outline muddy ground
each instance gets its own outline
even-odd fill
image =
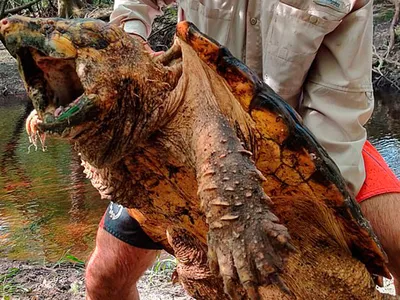
[[[5,300],[12,299],[47,299],[62,300],[66,299],[77,300],[85,299],[84,272],[84,268],[80,265],[69,263],[55,264],[44,264],[16,261],[12,261],[5,259],[0,259],[0,297]],[[138,284],[138,289],[141,296],[141,300],[191,300],[192,298],[186,295],[185,292],[179,284],[173,285],[171,281],[172,269],[168,269],[165,271],[156,271],[153,269],[147,271]],[[395,293],[392,281],[385,280],[385,287],[380,289],[381,292],[393,294]]]
[[[84,272],[83,267],[72,263],[52,264],[43,264],[15,261],[10,261],[6,259],[0,259],[0,297],[6,299],[85,299]],[[149,270],[139,283],[138,287],[141,295],[141,299],[148,300],[190,299],[179,285],[172,285],[170,278],[172,270],[162,271]],[[0,42],[0,107],[3,103],[5,98],[23,98],[25,94],[22,82],[19,77],[15,61],[8,53]],[[376,53],[374,57],[374,68],[379,67],[380,58],[384,57],[388,42],[388,30],[393,12],[390,7],[383,3],[376,7],[374,14],[375,18],[375,24],[374,41]],[[400,63],[396,62],[400,60],[400,43],[397,43],[388,57],[389,62],[384,60],[380,67],[381,75],[375,69],[374,76],[374,85],[376,89],[389,88],[397,89],[395,84],[400,84]],[[153,40],[152,43],[156,50],[165,50],[165,45],[173,35],[170,17],[166,23],[169,28],[161,27],[156,29],[162,35],[162,39]],[[382,291],[394,294],[393,284],[389,281],[385,281],[386,286]]]
[[[4,259],[0,259],[0,295],[1,299],[46,299],[62,300],[66,299],[77,300],[85,299],[84,274],[84,268],[78,264],[68,263],[49,263],[45,264],[16,261],[11,261]],[[138,284],[138,289],[142,300],[188,300],[193,299],[186,295],[182,287],[178,284],[173,285],[170,279],[172,274],[172,268],[165,270],[151,270],[147,271]]]

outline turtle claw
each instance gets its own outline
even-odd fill
[[[289,242],[290,238],[286,228],[282,225],[277,223],[277,217],[267,210],[261,212],[253,218],[246,220],[244,224],[238,223],[232,226],[209,230],[209,255],[210,269],[214,272],[218,272],[223,279],[225,293],[229,295],[231,299],[250,299],[255,300],[260,299],[258,287],[271,284],[277,285],[283,292],[290,295],[290,290],[278,275],[283,268],[287,256],[294,247]]]

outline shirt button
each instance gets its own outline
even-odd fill
[[[317,17],[312,15],[311,17],[310,15],[310,19],[309,19],[312,24],[316,24],[318,22],[318,18]]]
[[[258,21],[257,18],[251,18],[250,21],[251,26],[252,25],[256,25]]]

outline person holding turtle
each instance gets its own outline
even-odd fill
[[[389,258],[388,266],[395,280],[396,293],[400,295],[400,227],[398,221],[400,214],[400,183],[378,152],[367,140],[367,133],[364,126],[372,115],[374,104],[372,81],[372,36],[373,4],[371,0],[272,0],[268,1],[252,0],[180,0],[178,4],[178,21],[187,20],[194,23],[200,30],[228,48],[232,54],[244,62],[260,76],[272,89],[297,110],[306,125],[336,163],[360,205],[363,213],[370,222]],[[100,224],[96,239],[96,247],[89,260],[86,271],[86,290],[88,299],[139,299],[136,283],[145,270],[152,265],[161,247],[150,239],[141,229],[139,225],[121,206],[110,203]],[[110,22],[123,27],[126,32],[143,41],[149,36],[154,18],[162,13],[161,7],[177,1],[137,0],[116,0]]]

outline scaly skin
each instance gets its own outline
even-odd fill
[[[179,38],[169,52],[154,60],[146,53],[142,44],[111,25],[91,20],[31,19],[13,16],[0,22],[0,32],[7,48],[18,60],[27,91],[37,111],[36,123],[40,133],[52,134],[70,140],[81,154],[88,176],[103,197],[125,205],[150,237],[159,242],[179,259],[178,276],[188,292],[199,299],[296,299],[380,299],[364,263],[372,273],[387,275],[383,253],[353,200],[349,195],[337,169],[290,109],[254,75],[219,46],[198,33],[185,23],[178,25]],[[65,106],[73,102],[68,109],[57,109],[60,105]]]
[[[295,194],[299,196],[312,197],[339,212],[343,222],[341,231],[345,234],[345,239],[348,246],[369,268],[374,273],[388,277],[388,271],[383,262],[386,258],[376,237],[367,221],[363,218],[359,206],[348,190],[339,170],[322,147],[318,145],[310,131],[305,128],[296,112],[283,101],[250,70],[215,41],[201,34],[194,25],[186,22],[181,22],[177,27],[177,35],[191,46],[198,54],[200,58],[225,79],[231,88],[232,92],[246,111],[251,114],[256,123],[256,127],[261,136],[257,146],[258,156],[257,165],[267,178],[264,188],[270,197]],[[368,253],[363,249],[370,249]]]

